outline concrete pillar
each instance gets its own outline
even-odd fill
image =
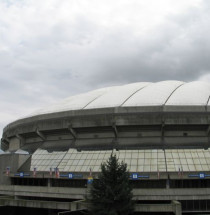
[[[47,186],[50,187],[51,187],[51,179],[49,177],[48,180]]]
[[[173,200],[172,203],[174,206],[174,214],[177,215],[182,215],[182,210],[181,203],[175,200]]]
[[[77,202],[71,202],[71,211],[76,211],[77,209]]]
[[[168,178],[166,181],[166,189],[169,189],[170,187],[170,180]]]

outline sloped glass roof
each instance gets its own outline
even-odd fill
[[[210,171],[210,149],[206,150],[200,149],[183,149],[175,150],[177,149],[169,150],[165,150],[166,158],[166,162],[165,164],[165,159],[163,150],[153,150],[124,150],[114,151],[120,161],[124,161],[127,165],[130,172],[166,172],[166,163],[167,163],[167,168],[168,172],[178,172],[179,169],[185,172],[206,171]],[[49,153],[45,150],[38,149],[32,156],[31,167],[31,172],[36,167],[38,171],[48,171],[57,167],[60,172],[89,172],[91,167],[92,172],[99,172],[101,163],[106,161],[110,156],[112,152],[111,150],[97,151],[83,151],[79,152],[74,149],[70,149],[66,152],[57,152]]]

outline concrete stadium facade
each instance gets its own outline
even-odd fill
[[[210,211],[210,105],[210,84],[202,82],[163,81],[155,83],[143,82],[105,88],[70,97],[58,103],[37,111],[31,115],[11,123],[4,128],[1,144],[2,149],[11,153],[0,155],[1,164],[0,168],[4,174],[1,178],[0,194],[5,196],[0,202],[3,205],[35,207],[53,207],[59,203],[58,210],[74,210],[87,207],[81,203],[88,191],[87,182],[91,170],[92,177],[97,181],[97,175],[100,171],[100,164],[105,161],[114,152],[119,159],[127,163],[133,187],[134,199],[136,203],[136,211],[143,212],[172,212],[176,214],[191,212]],[[17,154],[19,149],[30,152],[28,154]],[[6,196],[14,197],[9,201]]]

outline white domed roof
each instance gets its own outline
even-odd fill
[[[202,108],[208,109],[209,104],[210,90],[210,84],[205,82],[198,81],[192,82],[187,83],[179,81],[162,81],[156,83],[142,82],[100,89],[70,97],[54,105],[39,110],[30,115],[31,116],[39,115],[43,114],[52,113],[75,110],[82,110],[106,108],[127,107],[135,107],[162,106],[166,108],[166,109],[171,106],[175,107],[188,106],[202,106]]]

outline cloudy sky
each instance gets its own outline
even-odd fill
[[[172,79],[186,81],[201,80],[210,82],[210,0],[204,0],[94,0],[0,0],[0,132],[1,136],[3,127],[8,123],[32,112],[37,109],[53,103],[71,95],[106,86],[145,81],[156,81]]]

